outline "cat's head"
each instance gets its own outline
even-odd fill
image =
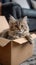
[[[27,17],[26,16],[22,19],[16,20],[18,19],[16,19],[12,16],[10,15],[9,23],[11,31],[12,30],[13,31],[18,30],[16,31],[21,31],[26,30],[26,28],[27,20],[26,22]]]

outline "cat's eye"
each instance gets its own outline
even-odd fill
[[[23,27],[23,25],[20,26]]]

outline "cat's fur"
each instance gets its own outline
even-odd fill
[[[9,23],[10,29],[5,32],[3,32],[2,37],[5,37],[11,39],[9,38],[14,39],[19,38],[24,37],[22,38],[26,37],[26,40],[27,38],[30,43],[34,43],[33,42],[32,38],[29,32],[29,27],[27,23],[27,16],[26,16],[22,19],[17,20],[12,16],[10,15]]]

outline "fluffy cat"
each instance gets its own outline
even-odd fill
[[[22,19],[17,20],[12,16],[10,14],[10,18],[9,22],[10,28],[9,35],[12,36],[14,37],[12,38],[16,38],[14,39],[21,37],[26,37],[26,40],[27,38],[29,42],[32,43],[33,43],[32,37],[31,36],[29,32],[29,27],[27,23],[27,16],[26,16]]]
[[[9,23],[10,29],[4,32],[3,31],[2,37],[5,37],[11,39],[15,39],[23,37],[24,38],[25,36],[26,40],[27,38],[29,42],[32,43],[33,43],[32,37],[31,36],[29,32],[29,27],[27,23],[27,16],[26,16],[22,19],[16,20],[18,19],[16,19],[12,16],[10,15]]]

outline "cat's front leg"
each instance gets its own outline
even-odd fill
[[[26,38],[30,43],[31,44],[35,43],[34,42],[34,41],[31,36],[29,32],[25,37],[26,37]]]

